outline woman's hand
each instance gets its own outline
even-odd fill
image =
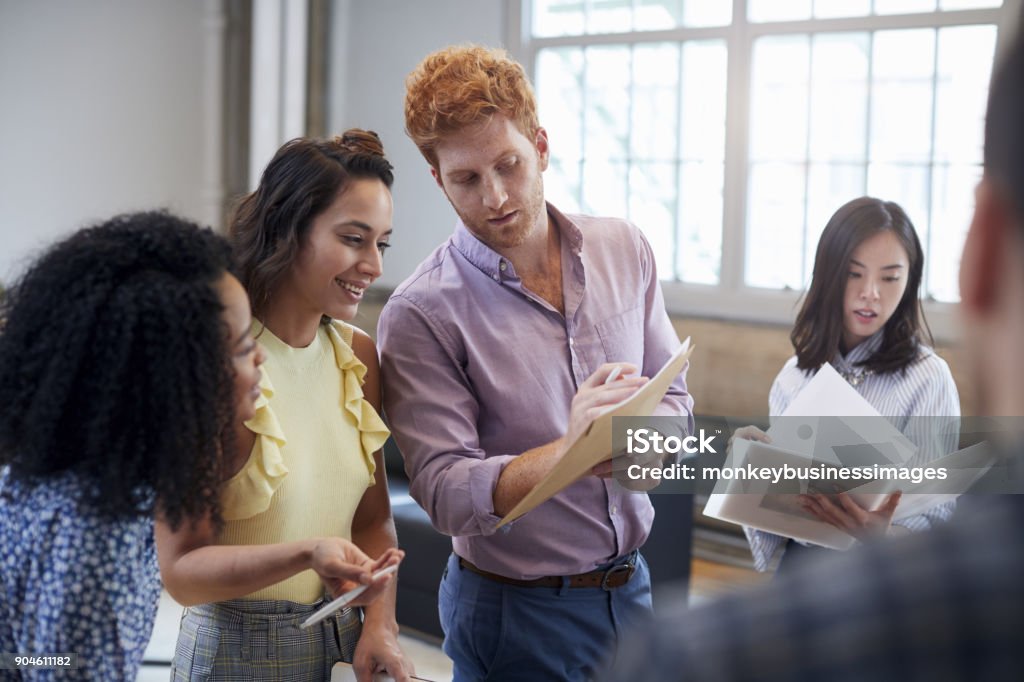
[[[888,496],[885,502],[875,511],[868,511],[855,502],[847,493],[839,493],[838,498],[840,504],[836,505],[828,496],[818,493],[797,496],[802,508],[822,521],[830,524],[863,542],[868,540],[886,535],[891,527],[891,521],[902,494],[898,491]]]
[[[352,606],[363,606],[372,602],[385,588],[392,579],[391,574],[375,579],[371,578],[375,572],[392,565],[397,565],[404,557],[404,552],[395,548],[388,549],[374,562],[366,554],[350,541],[335,537],[321,538],[314,547],[310,566],[321,578],[333,598],[360,585],[368,585],[368,589],[353,602]]]

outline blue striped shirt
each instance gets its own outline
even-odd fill
[[[960,413],[958,392],[947,363],[927,347],[921,346],[918,358],[902,372],[882,374],[864,374],[863,379],[854,386],[855,390],[882,415],[888,418],[919,450],[909,465],[915,465],[935,459],[956,450],[959,428],[941,427],[931,418],[942,417],[958,420]],[[786,363],[774,381],[769,397],[769,414],[773,418],[782,414],[793,400],[814,376],[814,372],[806,373],[797,367],[797,359],[794,355]],[[765,571],[778,550],[786,544],[788,538],[744,526],[757,571]],[[831,363],[841,375],[855,375],[863,373],[863,368],[855,366],[870,356],[881,345],[883,329],[843,356],[838,352]],[[926,530],[939,522],[949,520],[955,504],[949,503],[934,508],[921,515],[904,518],[893,523],[910,531]]]

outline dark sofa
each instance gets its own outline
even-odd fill
[[[430,636],[442,637],[437,608],[437,590],[447,559],[451,552],[451,540],[434,529],[427,515],[408,494],[408,481],[400,454],[391,438],[384,448],[392,508],[400,547],[406,551],[406,558],[400,567],[397,602],[397,620],[400,625]],[[642,551],[650,567],[653,591],[657,608],[657,596],[668,588],[685,590],[689,584],[693,511],[693,496],[684,494],[651,494],[656,513],[655,523]]]

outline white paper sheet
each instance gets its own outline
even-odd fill
[[[774,447],[816,458],[837,465],[841,464],[832,448],[838,446],[857,445],[865,443],[889,443],[897,448],[897,458],[894,463],[901,464],[907,462],[916,451],[916,447],[897,429],[886,420],[829,364],[825,363],[811,381],[804,387],[779,418],[773,418],[771,427],[768,431]],[[849,417],[849,420],[839,420],[835,417]],[[870,433],[864,432],[869,425]]]
[[[772,440],[772,444],[736,439],[725,465],[734,469],[747,463],[757,467],[812,466],[816,461],[840,467],[839,451],[848,459],[857,457],[857,448],[870,451],[879,459],[898,465],[907,463],[918,450],[899,430],[884,418],[839,375],[827,362],[767,431]],[[807,482],[776,486],[761,482],[722,480],[717,484],[704,509],[708,516],[835,549],[849,549],[855,542],[852,537],[802,510],[796,502],[795,495],[808,492]],[[928,463],[929,467],[948,469],[949,478],[943,482],[875,481],[854,485],[850,483],[843,485],[860,505],[868,509],[877,509],[889,493],[902,489],[904,494],[894,516],[896,520],[917,514],[957,497],[951,490],[965,490],[991,466],[991,459],[982,446],[975,446]],[[821,481],[819,485],[829,486],[831,482]]]

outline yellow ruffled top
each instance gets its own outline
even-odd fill
[[[373,454],[382,448],[390,435],[389,430],[377,412],[365,398],[361,389],[368,369],[357,357],[351,346],[354,328],[340,321],[333,321],[326,329],[334,350],[337,365],[343,374],[344,385],[342,406],[354,419],[360,434],[363,456],[367,465],[369,476],[369,485],[373,484],[375,469]]]
[[[260,382],[260,395],[255,403],[256,413],[245,425],[257,436],[254,445],[246,464],[225,485],[221,495],[222,514],[225,521],[248,518],[267,510],[274,492],[279,488],[288,473],[281,451],[286,442],[285,436],[277,419],[269,405],[269,401],[274,391],[267,373],[263,371]]]
[[[275,393],[268,370],[265,366],[260,383],[261,394],[256,402],[256,414],[244,424],[256,434],[256,441],[246,464],[225,484],[221,498],[223,518],[227,521],[245,519],[267,511],[274,495],[289,473],[282,451],[288,440],[270,404]],[[334,321],[320,328],[317,335],[324,334],[332,349],[336,365],[342,374],[341,407],[351,417],[358,431],[362,457],[365,463],[368,478],[367,485],[373,485],[376,466],[372,455],[383,446],[389,436],[389,431],[380,416],[365,398],[362,389],[367,369],[350,347],[354,331],[351,326],[339,321]],[[277,345],[285,344],[255,322],[259,340],[267,350],[269,358],[273,358]]]

